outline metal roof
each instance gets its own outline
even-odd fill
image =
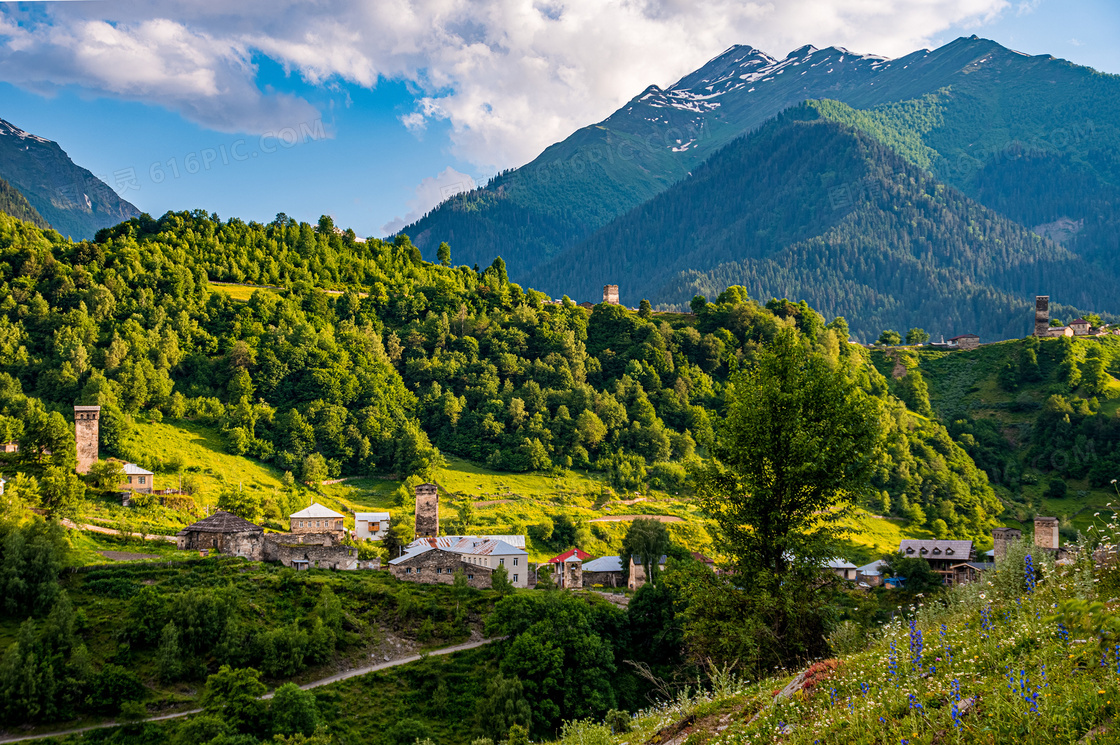
[[[130,476],[135,475],[154,475],[153,473],[135,464],[129,463],[125,463],[123,466],[123,473]]]
[[[967,561],[972,552],[974,542],[965,540],[905,539],[900,541],[899,550],[904,556],[911,557],[917,556],[923,558],[942,558],[957,559]]]
[[[583,571],[588,572],[621,572],[623,568],[620,556],[605,556],[593,560],[583,564]]]
[[[475,540],[492,540],[501,541],[516,548],[525,549],[526,541],[524,535],[473,535],[469,536],[459,535],[441,536],[433,538],[418,538],[411,542],[406,548],[410,548],[421,545],[427,545],[440,548],[449,549],[467,538]]]
[[[290,518],[342,518],[342,515],[322,505],[313,502],[309,507],[290,515]]]
[[[486,538],[464,537],[457,545],[446,549],[456,553],[475,555],[492,555],[496,556],[513,555],[528,555],[524,549],[512,546],[500,540],[494,540]]]
[[[831,558],[822,562],[822,566],[832,569],[856,569],[857,567],[852,563],[842,558]]]
[[[414,549],[394,559],[389,560],[388,564],[395,565],[420,555],[429,551],[436,550],[433,546],[419,546]]]
[[[355,514],[355,521],[386,521],[390,520],[390,512],[360,512]]]
[[[586,561],[593,558],[591,555],[577,548],[572,548],[554,557],[547,560],[547,563],[560,563],[570,560],[570,557],[574,555],[582,561]]]
[[[877,560],[873,562],[857,568],[857,571],[866,575],[872,576],[880,574],[882,568],[886,563],[882,560]]]

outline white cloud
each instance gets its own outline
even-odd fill
[[[1009,0],[711,0],[553,0],[549,3],[519,0],[374,0],[370,2],[271,0],[173,2],[169,0],[115,0],[111,2],[52,4],[31,20],[0,4],[0,79],[40,90],[74,84],[96,93],[154,102],[215,130],[262,131],[316,118],[313,105],[300,98],[259,89],[253,55],[265,55],[312,84],[348,83],[369,88],[386,78],[409,81],[419,95],[416,110],[401,116],[403,125],[420,132],[432,118],[448,121],[453,154],[484,169],[520,165],[576,128],[602,119],[650,83],[666,86],[732,44],[747,43],[779,56],[803,44],[834,45],[894,56],[930,45],[937,34],[952,26],[984,24],[1012,6]]]
[[[457,171],[450,166],[436,176],[423,179],[416,188],[413,198],[407,201],[409,212],[403,217],[398,217],[382,226],[381,235],[391,235],[422,217],[425,213],[452,196],[476,188],[476,183],[471,176]]]

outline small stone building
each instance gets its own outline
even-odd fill
[[[965,562],[957,565],[953,567],[953,584],[958,585],[971,583],[980,580],[984,571],[988,571],[995,568],[995,563],[989,562]]]
[[[138,493],[149,494],[153,492],[154,477],[153,473],[137,465],[130,463],[124,463],[122,470],[124,480],[120,485],[120,489]]]
[[[883,585],[883,570],[886,563],[882,560],[877,560],[857,568],[856,573],[856,581],[867,585],[870,587],[877,587]]]
[[[322,505],[313,502],[309,507],[290,515],[290,532],[294,534],[306,533],[311,534],[320,534],[331,533],[340,541],[345,535],[343,522],[344,516]]]
[[[491,587],[494,568],[480,564],[467,564],[461,554],[446,549],[423,545],[398,558],[389,561],[389,571],[397,580],[429,584],[453,584],[455,570],[462,569],[470,586],[479,589],[487,589]]]
[[[976,349],[980,346],[980,338],[978,335],[969,333],[952,338],[949,341],[956,344],[958,349],[962,351]]]
[[[822,569],[833,574],[842,579],[852,581],[856,581],[858,577],[858,568],[854,564],[847,560],[842,558],[832,558],[822,562]]]
[[[605,587],[621,587],[624,583],[622,562],[620,556],[606,556],[584,562],[582,566],[582,582],[584,587],[600,586]]]
[[[629,577],[627,585],[629,589],[636,590],[643,586],[649,580],[646,576],[645,567],[640,563],[635,563],[635,556],[630,556],[629,565]],[[661,555],[659,562],[659,571],[663,571],[667,563],[667,555]]]
[[[1078,318],[1068,324],[1075,336],[1086,336],[1090,334],[1091,327],[1091,323],[1087,320],[1083,318]]]
[[[619,295],[619,289],[618,285],[605,285],[603,291],[603,303],[618,305],[620,304]]]
[[[1045,337],[1049,336],[1049,296],[1036,296],[1035,323],[1034,335],[1037,337]]]
[[[226,511],[219,511],[214,514],[183,529],[177,535],[177,547],[182,550],[211,550],[226,554],[245,557],[254,560],[261,560],[263,553],[265,529]]]
[[[291,567],[300,570],[316,568],[350,571],[360,568],[356,548],[337,544],[334,533],[320,533],[284,534],[280,533],[266,535],[264,541],[263,559],[267,561],[276,561],[287,567]]]

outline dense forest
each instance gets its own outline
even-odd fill
[[[7,181],[0,179],[0,212],[31,223],[42,229],[49,229],[49,225],[30,204],[26,199],[23,194],[10,185]]]
[[[853,111],[837,103],[809,103],[783,114],[757,132],[724,148],[693,172],[692,176],[607,226],[578,247],[530,273],[531,284],[557,293],[561,287],[576,296],[593,295],[597,285],[623,277],[631,284],[620,284],[623,303],[648,298],[655,306],[680,307],[697,294],[713,296],[729,285],[742,285],[755,296],[771,293],[801,298],[827,314],[848,317],[858,338],[871,341],[881,328],[920,326],[946,338],[970,331],[988,339],[1020,336],[1030,329],[1029,301],[1036,294],[1048,294],[1070,305],[1093,310],[1093,303],[1118,292],[1120,279],[948,187],[861,130],[835,122],[835,110]]]
[[[509,282],[500,258],[484,270],[424,263],[406,238],[364,243],[336,230],[326,217],[315,227],[280,216],[268,226],[197,213],[170,213],[158,220],[143,217],[102,232],[94,242],[73,243],[0,215],[0,371],[5,377],[0,422],[29,459],[52,448],[50,434],[66,438],[63,415],[73,403],[101,404],[104,451],[128,459],[132,416],[191,418],[221,427],[228,451],[268,461],[308,483],[343,474],[428,474],[441,450],[509,471],[548,470],[558,465],[601,470],[618,489],[650,485],[673,491],[685,487],[686,463],[704,453],[731,373],[782,327],[795,327],[807,345],[862,369],[863,385],[885,401],[892,446],[883,454],[870,503],[946,534],[985,536],[999,507],[982,475],[937,423],[918,423],[890,393],[885,382],[848,338],[843,318],[829,323],[806,305],[781,300],[762,305],[734,286],[687,317],[601,305],[589,312],[568,301],[549,305],[543,295]],[[242,303],[210,288],[209,279],[267,284]]]

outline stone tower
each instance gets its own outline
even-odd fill
[[[603,302],[609,304],[620,305],[618,285],[605,285],[603,291]]]
[[[415,490],[415,538],[430,538],[439,536],[439,521],[438,488],[435,484],[425,483],[417,486]]]
[[[1045,337],[1048,335],[1049,323],[1049,296],[1036,296],[1035,325],[1034,335],[1038,337]]]
[[[1059,519],[1052,517],[1042,517],[1036,516],[1034,519],[1034,542],[1037,547],[1056,551],[1059,547]]]
[[[92,465],[99,459],[99,424],[100,406],[75,406],[74,410],[76,445],[77,465],[76,469],[78,473],[88,473]]]
[[[1020,529],[1005,527],[997,527],[992,532],[994,543],[994,558],[997,562],[1001,561],[1005,558],[1009,544],[1013,541],[1020,540],[1022,535]]]

